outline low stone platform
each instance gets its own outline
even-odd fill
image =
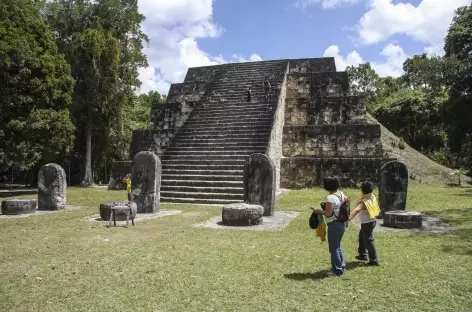
[[[182,211],[180,210],[165,210],[161,209],[159,212],[155,213],[137,213],[134,220],[135,224],[137,222],[154,219],[168,216],[175,215],[182,213]],[[87,219],[87,221],[92,222],[107,222],[110,220],[108,219],[103,219],[98,215],[96,215],[92,217]],[[124,222],[126,222],[126,219],[124,219]]]
[[[118,201],[116,202],[109,202],[101,203],[100,206],[99,210],[100,216],[102,220],[108,220],[110,219],[111,209],[113,207],[122,206],[126,206],[131,208],[131,211],[130,218],[135,218],[137,213],[137,207],[136,203],[128,201]],[[123,212],[116,212],[116,221],[126,221],[126,214]]]
[[[397,228],[403,228],[407,229],[416,228],[422,228],[422,212],[415,212],[409,211],[409,212],[401,210],[396,210],[394,211],[385,211],[383,218],[384,219],[383,226]]]
[[[236,203],[224,206],[222,210],[222,224],[229,226],[252,226],[261,224],[263,221],[264,207],[261,205],[255,205],[243,203]]]
[[[31,214],[36,212],[37,205],[37,201],[32,199],[14,199],[12,200],[3,200],[1,204],[1,211],[2,215],[12,215]]]
[[[299,212],[286,211],[282,212],[275,212],[274,216],[268,217],[262,217],[262,224],[257,225],[245,226],[228,226],[223,224],[221,215],[210,219],[209,221],[193,225],[193,227],[204,228],[219,229],[252,230],[256,231],[279,230],[283,230],[289,225],[290,221],[299,215]]]
[[[65,205],[64,209],[60,210],[37,210],[33,213],[29,213],[16,215],[3,215],[5,214],[0,215],[0,219],[5,219],[24,218],[34,216],[38,216],[51,214],[60,213],[64,212],[71,211],[83,208],[82,206],[66,205]]]

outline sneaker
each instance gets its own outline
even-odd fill
[[[378,266],[376,267],[380,266],[379,262],[375,261],[369,261],[367,264],[367,265],[372,266]]]
[[[366,256],[358,255],[354,257],[356,258],[355,259],[359,260],[360,261],[368,261],[368,260]]]

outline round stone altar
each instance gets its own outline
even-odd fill
[[[134,202],[124,201],[120,201],[118,202],[109,202],[101,203],[100,206],[100,214],[101,218],[103,221],[107,221],[110,219],[111,209],[113,207],[123,206],[127,206],[131,208],[130,218],[134,218],[136,217],[137,209],[137,204]],[[126,213],[118,211],[116,211],[116,221],[126,221]]]
[[[222,210],[222,224],[230,226],[246,226],[257,225],[261,224],[263,220],[264,208],[262,205],[254,205],[243,203],[237,203],[224,206]]]
[[[384,219],[383,226],[397,228],[411,229],[414,228],[421,228],[422,226],[423,217],[422,213],[418,212],[410,212],[399,210],[394,211],[386,211],[384,214]]]
[[[15,199],[13,200],[6,200],[2,201],[1,206],[1,211],[3,215],[12,215],[29,214],[34,213],[36,212],[37,202],[36,200],[26,199]]]

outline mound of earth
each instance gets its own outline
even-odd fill
[[[456,184],[458,180],[457,176],[450,175],[453,171],[453,170],[437,163],[419,152],[405,143],[405,148],[400,150],[398,144],[401,140],[395,135],[382,125],[373,117],[369,114],[367,114],[368,122],[376,124],[380,124],[381,130],[381,139],[384,151],[385,151],[385,157],[396,158],[406,164],[409,171],[410,179],[427,184],[440,184],[445,185]],[[462,181],[470,183],[471,179],[467,177],[462,177]]]

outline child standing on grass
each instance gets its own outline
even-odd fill
[[[354,210],[351,214],[350,221],[357,215],[359,214],[359,218],[361,223],[361,228],[359,232],[358,243],[359,243],[358,250],[358,254],[355,258],[361,261],[368,261],[368,265],[379,266],[379,263],[375,246],[373,234],[373,231],[376,225],[376,218],[380,213],[379,205],[376,198],[372,193],[374,188],[372,183],[368,181],[361,183],[362,197]]]
[[[127,174],[127,175],[123,181],[126,185],[126,188],[128,197],[128,201],[132,201],[131,194],[131,174]]]

